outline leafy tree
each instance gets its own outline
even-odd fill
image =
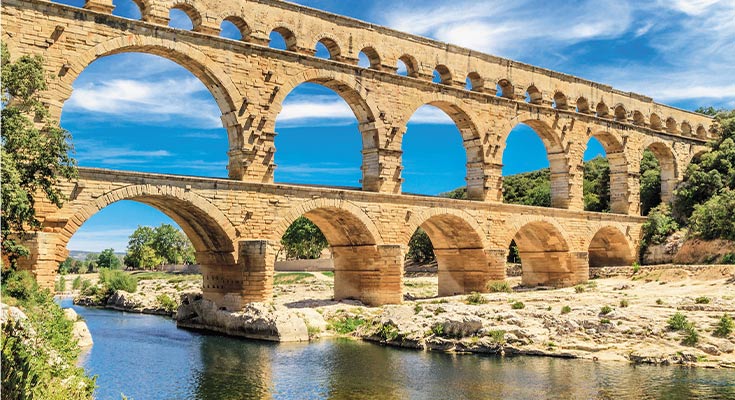
[[[654,153],[647,149],[644,151],[640,166],[640,191],[641,215],[648,215],[652,209],[661,203],[661,171],[659,162]]]
[[[115,254],[113,249],[109,248],[102,251],[97,258],[97,264],[98,268],[103,268],[115,270],[121,268],[122,264],[119,258]]]
[[[585,210],[599,212],[610,212],[610,172],[608,159],[598,156],[584,163],[584,178],[583,182],[584,204]]]
[[[669,235],[677,231],[679,227],[677,223],[671,215],[670,207],[666,204],[661,204],[651,209],[646,221],[642,227],[642,237],[640,249],[642,255],[648,246],[663,243]]]
[[[74,265],[74,259],[70,257],[67,257],[64,261],[59,264],[59,273],[63,275],[71,273]]]
[[[28,254],[28,250],[16,240],[28,231],[40,229],[40,223],[36,218],[36,201],[38,196],[58,207],[62,207],[64,195],[55,185],[64,179],[70,179],[76,176],[75,162],[69,155],[72,148],[69,134],[50,119],[48,111],[41,102],[40,95],[47,87],[43,67],[43,59],[39,56],[23,56],[12,63],[5,43],[1,47],[0,63],[1,67],[1,88],[0,92],[2,105],[0,142],[2,146],[0,154],[2,160],[1,181],[2,217],[0,221],[0,237],[2,252],[9,262],[8,268],[14,268],[18,258]]]
[[[190,264],[195,262],[194,251],[192,244],[181,231],[168,224],[163,224],[156,228],[140,226],[130,235],[127,252],[124,258],[124,264],[134,268],[140,268],[144,269],[153,268],[163,264],[178,264],[185,263]]]
[[[98,268],[97,264],[99,255],[96,253],[89,253],[85,256],[85,260],[84,263],[86,266],[86,271],[89,272],[93,272]]]
[[[545,207],[551,207],[550,169],[547,168],[536,171],[507,176],[503,178],[503,198],[506,203]]]
[[[725,189],[713,196],[703,204],[698,204],[694,206],[694,210],[689,221],[692,234],[707,240],[718,239],[723,239],[735,241],[735,190]]]
[[[419,227],[412,236],[409,242],[409,249],[406,255],[406,257],[418,263],[424,263],[432,261],[435,259],[435,255],[433,251],[433,245],[427,233],[423,229]]]
[[[319,258],[322,251],[328,246],[328,242],[319,228],[311,221],[307,218],[303,217],[298,217],[286,231],[281,240],[281,244],[283,245],[286,252],[286,257],[290,259],[315,259]]]

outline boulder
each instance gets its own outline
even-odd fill
[[[444,336],[455,337],[463,337],[475,335],[483,328],[483,322],[479,317],[472,315],[447,315],[443,317],[443,321],[439,321],[438,324],[442,325],[442,331]]]
[[[93,341],[92,336],[85,321],[80,318],[74,309],[68,308],[63,309],[65,319],[73,322],[72,335],[77,341],[79,347],[84,348],[93,346]]]

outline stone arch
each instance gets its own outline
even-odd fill
[[[617,227],[611,226],[606,226],[599,229],[591,239],[588,246],[589,264],[590,267],[622,266],[630,266],[636,259],[631,244],[624,234]]]
[[[580,273],[572,255],[564,233],[557,225],[547,220],[535,220],[527,223],[516,230],[512,240],[517,244],[522,266],[522,285],[527,286],[547,285],[556,286],[567,286],[578,282]]]
[[[228,16],[223,18],[222,22],[226,21],[232,23],[239,31],[241,35],[241,41],[249,41],[252,30],[245,20],[238,16]]]
[[[397,59],[403,62],[407,69],[407,76],[415,78],[419,76],[419,64],[415,57],[408,54],[405,54]]]
[[[468,74],[467,79],[469,82],[469,90],[477,92],[482,92],[484,89],[484,80],[478,72],[473,71]]]
[[[469,199],[484,200],[485,196],[484,171],[485,154],[482,143],[480,132],[473,116],[453,102],[455,100],[437,93],[432,93],[429,98],[423,98],[405,108],[411,112],[404,114],[399,126],[403,127],[401,134],[397,139],[402,144],[402,135],[406,133],[408,121],[419,108],[425,105],[430,105],[440,109],[450,117],[461,134],[466,153],[466,166],[467,194]]]
[[[645,119],[644,114],[637,110],[633,112],[633,123],[636,125],[640,126],[644,126],[645,124]]]
[[[341,58],[341,49],[339,45],[336,40],[326,34],[321,34],[315,39],[316,43],[320,43],[325,46],[329,54],[329,59],[332,60],[339,61]]]
[[[627,122],[628,120],[628,116],[626,108],[621,104],[618,104],[614,109],[614,117],[615,121],[622,122]]]
[[[706,139],[707,137],[707,129],[701,124],[697,126],[696,133],[696,137],[700,139]]]
[[[286,231],[297,218],[304,216],[311,220],[321,229],[331,246],[362,246],[383,244],[382,236],[372,220],[357,206],[347,201],[334,199],[317,199],[300,203],[290,209],[281,217],[270,239],[279,243]]]
[[[192,31],[198,32],[202,30],[202,15],[192,3],[192,1],[188,0],[179,0],[174,2],[170,9],[177,9],[182,11],[188,16],[191,21],[193,26]]]
[[[660,118],[656,113],[652,113],[649,119],[651,129],[659,131],[662,129],[662,122]]]
[[[217,63],[195,48],[184,43],[161,38],[156,38],[140,35],[126,35],[103,42],[73,57],[69,57],[70,67],[64,75],[53,81],[56,89],[47,91],[57,97],[49,99],[49,111],[54,119],[59,120],[64,102],[69,99],[72,93],[74,80],[93,62],[108,55],[136,52],[156,55],[174,62],[187,69],[205,85],[214,98],[222,113],[223,126],[227,130],[230,149],[240,149],[244,143],[242,128],[236,118],[236,104],[241,101],[242,96],[229,75]],[[231,169],[229,173],[231,178],[238,179],[241,172]]]
[[[500,79],[497,84],[500,90],[498,91],[497,95],[504,98],[513,99],[514,97],[514,87],[510,80],[506,79]]]
[[[692,128],[688,121],[685,121],[681,123],[681,132],[683,135],[690,136],[692,135]]]
[[[298,43],[297,38],[294,32],[294,30],[284,25],[278,25],[271,30],[271,32],[275,32],[279,34],[284,39],[285,45],[287,51],[298,51]]]
[[[367,58],[369,62],[369,69],[381,69],[381,58],[374,46],[368,45],[363,48],[360,52],[364,54]]]
[[[533,85],[529,86],[526,92],[527,98],[528,103],[539,105],[543,103],[543,95],[541,91],[534,85],[532,84]]]
[[[491,276],[487,257],[485,251],[485,235],[482,229],[472,217],[461,211],[446,209],[429,209],[421,213],[411,216],[407,224],[409,230],[403,238],[403,244],[407,245],[413,233],[419,226],[426,232],[432,243],[438,266],[438,296],[448,296],[467,293],[474,291],[480,292],[485,291],[487,282]]]
[[[224,213],[206,199],[186,189],[170,185],[131,185],[108,192],[90,202],[79,207],[74,214],[62,228],[62,239],[61,247],[65,248],[68,241],[81,225],[97,212],[113,203],[123,200],[132,200],[151,206],[162,212],[172,219],[181,227],[192,242],[197,254],[197,260],[201,265],[220,264],[233,265],[236,261],[234,242],[238,235],[234,226]]]
[[[590,130],[588,132],[588,139],[593,137],[601,143],[605,151],[610,170],[610,211],[614,213],[625,214],[629,213],[628,163],[623,140],[617,131]]]
[[[568,105],[567,96],[563,93],[559,91],[556,91],[553,98],[554,104],[554,108],[561,110],[564,110],[568,109]]]
[[[672,117],[670,117],[666,119],[666,124],[665,122],[666,127],[666,131],[669,133],[678,133],[678,129],[676,120]]]
[[[661,203],[669,203],[673,198],[673,193],[678,181],[677,179],[678,173],[678,167],[674,153],[668,144],[656,139],[648,141],[644,148],[650,150],[655,156],[659,163],[661,170]]]
[[[450,70],[446,65],[440,64],[435,67],[434,72],[438,73],[440,81],[439,83],[447,85],[451,85],[453,78],[452,74]]]
[[[610,114],[610,112],[609,107],[603,102],[605,101],[600,101],[597,105],[595,111],[596,109],[596,116],[599,118],[609,118]]]
[[[589,103],[587,99],[583,97],[579,97],[576,102],[577,112],[587,114],[591,113]]]

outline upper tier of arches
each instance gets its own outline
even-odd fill
[[[442,79],[435,85],[449,86],[567,111],[572,111],[641,127],[664,133],[704,139],[708,138],[709,119],[704,116],[655,103],[648,97],[616,90],[611,87],[571,76],[476,52],[450,45],[293,4],[263,1],[228,2],[210,2],[206,0],[131,0],[139,7],[142,21],[158,24],[168,24],[170,9],[177,9],[186,13],[192,21],[193,31],[211,35],[219,35],[223,21],[232,22],[241,32],[241,41],[268,46],[270,32],[279,32],[287,43],[286,50],[314,56],[316,43],[321,43],[328,48],[331,60],[358,65],[358,53],[364,53],[370,61],[366,68],[396,73],[399,59],[408,69],[407,77],[431,82],[436,70]],[[100,12],[112,13],[114,7],[111,0],[86,0],[85,8]]]

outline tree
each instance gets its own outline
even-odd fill
[[[412,236],[409,242],[409,249],[406,255],[406,257],[418,263],[424,263],[432,261],[435,259],[435,255],[433,251],[433,245],[427,233],[422,228],[418,228]]]
[[[641,215],[648,215],[651,209],[652,209],[661,203],[661,171],[659,162],[654,153],[647,149],[644,151],[640,166],[640,191]]]
[[[584,206],[586,211],[605,212],[610,212],[610,172],[608,159],[598,156],[584,163],[584,177],[583,182]]]
[[[74,259],[70,257],[67,257],[64,261],[59,264],[59,270],[58,272],[62,275],[68,274],[74,272],[72,271],[74,264]]]
[[[316,259],[320,257],[321,253],[329,244],[320,229],[311,221],[308,218],[300,217],[291,224],[282,237],[281,242],[286,252],[286,257],[290,259]]]
[[[163,224],[156,228],[140,226],[130,235],[127,252],[124,258],[125,265],[135,268],[143,268],[141,269],[153,268],[163,264],[180,264],[182,263],[191,264],[195,262],[194,251],[193,246],[183,232],[168,224]]]
[[[48,111],[41,102],[40,95],[47,87],[43,67],[43,59],[39,56],[23,56],[11,63],[8,49],[3,42],[0,55],[2,108],[1,115],[1,144],[0,157],[2,161],[1,184],[2,216],[0,220],[0,237],[2,252],[10,264],[2,268],[14,268],[18,258],[28,254],[28,250],[17,239],[23,237],[26,233],[40,228],[40,223],[36,218],[36,201],[38,196],[59,208],[63,205],[64,195],[56,186],[62,179],[73,179],[76,175],[75,161],[69,154],[72,149],[69,133],[50,119]]]
[[[109,248],[102,251],[97,258],[97,268],[104,268],[116,270],[121,268],[122,264],[119,258],[115,254],[113,249]]]

